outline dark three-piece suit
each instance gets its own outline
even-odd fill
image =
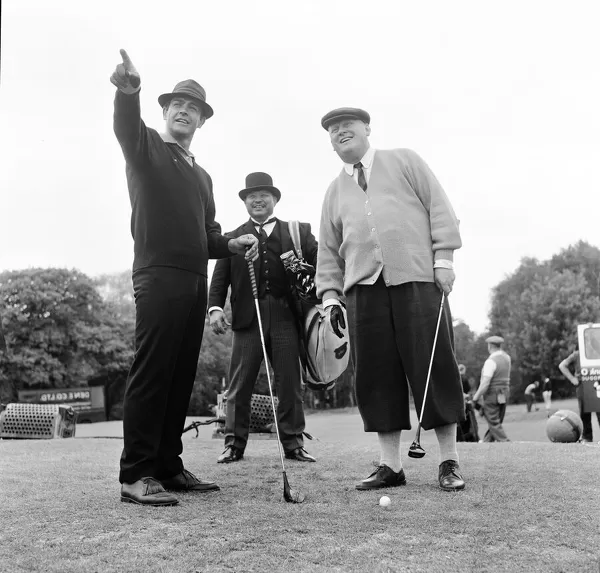
[[[278,398],[277,412],[279,429],[284,450],[288,452],[303,446],[303,433],[305,426],[301,387],[301,374],[299,362],[300,350],[297,307],[280,255],[295,248],[286,223],[278,219],[269,237],[260,235],[253,222],[250,220],[226,235],[233,238],[246,234],[252,234],[258,237],[260,242],[259,257],[254,263],[265,342],[268,356],[274,371],[275,390]],[[227,394],[226,411],[225,447],[233,446],[243,451],[246,446],[249,430],[251,397],[263,358],[263,353],[248,266],[243,256],[237,255],[230,258],[219,260],[215,267],[210,286],[208,306],[224,308],[229,286],[231,291],[233,343],[229,375],[230,382]],[[317,251],[318,245],[308,223],[300,223],[299,228],[303,256],[308,263],[316,266]]]

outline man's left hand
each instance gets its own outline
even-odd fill
[[[245,256],[246,260],[250,260],[255,261],[258,257],[258,247],[259,245],[257,237],[251,234],[246,234],[234,239],[231,239],[228,244],[228,247],[231,252]]]
[[[453,270],[448,269],[444,268],[434,268],[434,279],[437,286],[443,291],[446,296],[450,294],[452,290],[455,278],[455,274]]]

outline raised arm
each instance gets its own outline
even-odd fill
[[[141,88],[141,78],[126,51],[121,49],[122,62],[118,64],[110,79],[111,83],[117,87],[114,104],[114,119],[113,128],[126,160],[133,163],[139,162],[147,151],[147,128],[141,119],[139,93]]]

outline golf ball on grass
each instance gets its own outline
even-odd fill
[[[391,499],[387,496],[382,496],[379,501],[379,505],[384,508],[388,508],[391,504]]]

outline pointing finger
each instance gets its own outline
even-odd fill
[[[123,62],[127,69],[133,68],[134,67],[133,63],[130,58],[125,49],[120,49],[120,54],[122,58]]]

